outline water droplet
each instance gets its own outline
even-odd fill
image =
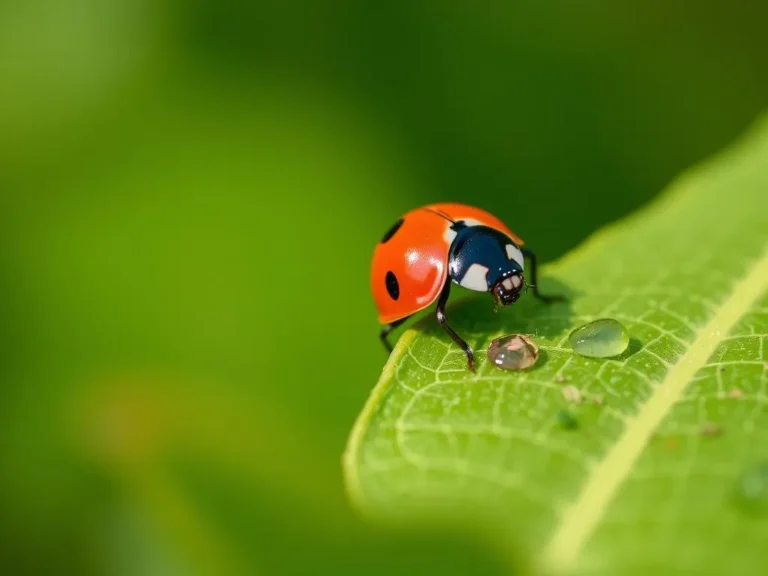
[[[575,403],[580,403],[583,398],[581,391],[573,385],[569,385],[562,389],[562,394],[565,399],[570,402]]]
[[[600,319],[579,327],[570,334],[569,343],[575,352],[583,356],[598,358],[617,356],[626,350],[629,343],[629,335],[623,325],[614,319]]]
[[[744,473],[739,479],[737,486],[737,498],[742,507],[748,512],[764,515],[768,512],[768,462],[763,462]]]
[[[539,351],[537,346],[527,337],[519,334],[513,334],[494,339],[489,346],[487,354],[492,363],[503,369],[512,370],[523,370],[535,364],[539,356]]]

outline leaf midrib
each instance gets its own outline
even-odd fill
[[[566,509],[551,538],[545,547],[542,559],[544,568],[556,572],[566,571],[575,565],[584,546],[593,532],[658,426],[680,398],[698,370],[705,365],[720,342],[725,339],[732,328],[768,287],[768,247],[763,254],[735,284],[730,296],[724,300],[708,323],[697,331],[691,345],[677,363],[673,365],[645,403],[641,405],[636,417],[626,420],[624,431],[603,459],[599,461],[588,475],[578,496]]]

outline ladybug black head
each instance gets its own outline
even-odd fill
[[[490,291],[499,306],[506,306],[515,302],[519,298],[521,289],[526,285],[523,275],[523,255],[519,248],[510,237],[498,230],[487,226],[477,225],[460,228],[452,244],[449,257],[449,273],[455,282],[468,289],[479,291]]]
[[[496,282],[492,287],[491,292],[494,298],[499,305],[504,306],[511,304],[517,301],[520,295],[520,291],[525,285],[525,280],[522,274],[515,272]]]

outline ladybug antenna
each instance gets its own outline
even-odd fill
[[[446,214],[441,211],[436,210],[431,208],[425,208],[426,210],[431,212],[449,221],[455,225],[456,221]]]

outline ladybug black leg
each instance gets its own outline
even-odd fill
[[[390,332],[405,322],[409,317],[405,317],[386,325],[380,332],[380,338],[386,349],[390,354],[392,352],[393,348],[387,338]]]
[[[537,273],[537,262],[535,254],[531,250],[523,248],[521,250],[524,256],[530,259],[531,264],[530,268],[531,272],[530,276],[531,280],[531,286],[533,289],[534,296],[542,301],[547,303],[566,300],[565,296],[561,295],[545,295],[540,293],[538,288]]]
[[[436,312],[436,316],[438,321],[441,326],[463,350],[467,357],[469,369],[475,371],[474,355],[471,348],[446,322],[445,308],[450,292],[451,280],[448,279],[443,288],[438,301]]]

